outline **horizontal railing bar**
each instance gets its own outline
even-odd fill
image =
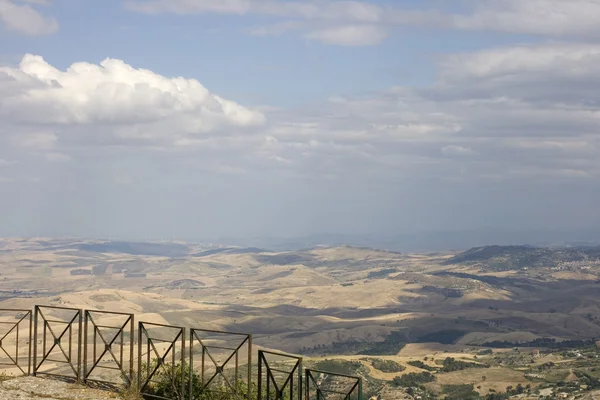
[[[46,319],[42,318],[42,321],[55,323],[70,324],[74,324],[75,326],[75,322],[71,321],[72,322],[61,320],[54,320]]]
[[[50,309],[55,309],[64,310],[81,312],[82,311],[81,309],[65,307],[53,306],[43,306],[37,305],[35,306],[39,308]]]
[[[161,327],[176,329],[180,330],[184,330],[186,328],[182,327],[169,325],[152,323],[148,322],[140,321],[141,325],[142,323],[144,327],[148,326]]]
[[[111,326],[105,325],[93,324],[93,326],[100,328],[105,328],[116,329],[120,329],[123,327],[121,326]]]
[[[107,314],[115,315],[130,316],[134,316],[134,314],[130,313],[119,312],[109,311],[91,310],[84,310],[88,313],[92,313]]]
[[[320,370],[312,369],[306,369],[306,371],[314,372],[319,373],[335,376],[349,378],[357,380],[357,381],[361,379],[360,378],[355,376],[348,375],[336,373],[329,372]]]
[[[297,360],[302,360],[302,357],[298,356],[291,355],[283,353],[274,352],[265,350],[260,350],[258,351],[264,354],[271,354],[271,355],[287,357],[296,359]]]
[[[190,328],[191,331],[195,333],[196,332],[215,333],[225,334],[232,335],[246,336],[250,338],[251,334],[235,332],[221,331],[214,330],[198,329],[194,328]]]

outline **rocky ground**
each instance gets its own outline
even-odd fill
[[[71,384],[55,380],[30,377],[22,377],[4,381],[0,383],[0,399],[5,400],[38,400],[42,399],[49,400],[100,400],[119,399],[118,395],[114,393],[92,389],[81,385]]]

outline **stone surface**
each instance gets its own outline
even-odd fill
[[[0,382],[0,399],[5,400],[38,400],[42,399],[49,400],[102,400],[117,399],[120,397],[115,393],[92,389],[80,385],[72,384],[50,379],[44,379],[33,377],[22,377]]]

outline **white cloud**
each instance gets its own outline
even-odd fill
[[[264,114],[249,109],[211,93],[195,79],[168,78],[145,69],[137,69],[120,60],[106,59],[98,65],[82,62],[73,64],[66,71],[61,71],[50,65],[41,56],[25,55],[18,68],[0,67],[0,73],[10,78],[2,81],[7,89],[0,88],[0,93],[7,93],[2,100],[3,106],[0,113],[6,119],[24,123],[68,125],[79,124],[108,124],[133,128],[122,132],[124,136],[137,137],[171,136],[169,131],[176,127],[188,134],[204,133],[226,127],[244,127],[263,124]]]
[[[462,156],[469,155],[473,154],[473,151],[469,148],[461,146],[453,145],[447,145],[449,146],[445,146],[442,148],[442,152],[444,155],[453,156]]]
[[[596,58],[595,46],[557,44],[496,49],[450,56],[441,60],[437,84],[425,90],[398,88],[360,96],[332,96],[330,101],[300,109],[264,108],[264,114],[218,98],[193,79],[163,77],[151,71],[135,69],[121,61],[108,60],[100,64],[77,63],[62,72],[34,56],[27,56],[18,68],[0,68],[0,91],[2,132],[27,153],[51,161],[71,161],[80,165],[90,152],[96,155],[88,161],[131,158],[133,164],[150,166],[156,157],[175,162],[186,162],[190,171],[249,177],[266,173],[297,177],[321,174],[339,179],[409,179],[417,177],[450,181],[475,179],[569,179],[570,175],[599,176],[600,162],[593,157],[600,149],[600,114],[581,104],[582,94],[600,102],[599,96],[586,85],[564,84],[574,77],[582,82],[595,82],[593,62]],[[568,95],[531,97],[542,90],[564,93],[563,85],[569,88]],[[144,179],[144,171],[127,170],[128,176],[136,176],[136,185]],[[186,176],[187,169],[176,172]]]
[[[380,6],[366,1],[307,0],[303,1],[279,0],[130,0],[126,4],[130,10],[151,14],[172,13],[186,15],[190,13],[218,13],[244,15],[252,13],[276,17],[300,19],[306,22],[307,35],[323,35],[330,38],[326,43],[348,45],[345,40],[340,39],[340,35],[326,30],[334,30],[329,25],[340,26],[371,25],[380,30],[376,36],[372,31],[371,40],[365,40],[365,45],[379,43],[382,39],[377,40],[373,38],[382,36],[382,32],[394,26],[421,26],[465,30],[499,31],[518,34],[532,34],[559,37],[582,37],[596,39],[600,33],[600,0],[465,0],[461,6],[461,12],[446,11],[430,7],[430,2],[423,2],[422,8],[403,8],[401,3]],[[284,28],[285,22],[277,22],[276,24],[250,30],[254,35],[280,34],[289,30]]]
[[[333,1],[313,0],[303,1],[259,0],[222,0],[218,1],[210,0],[130,0],[126,2],[126,7],[134,11],[151,14],[164,13],[174,13],[178,14],[201,13],[243,14],[252,13],[263,14],[286,17],[302,18],[312,20],[332,20],[371,23],[381,21],[384,17],[384,10],[379,6],[362,1]]]
[[[0,167],[3,167],[15,164],[17,162],[15,161],[14,161],[3,159],[0,158]]]
[[[12,31],[31,36],[52,34],[57,32],[59,28],[59,24],[55,18],[45,16],[33,7],[27,4],[18,4],[11,0],[0,0],[0,20],[6,29]],[[47,5],[50,1],[40,0],[27,0],[27,2],[40,5]]]
[[[300,29],[305,25],[298,21],[285,21],[270,25],[254,27],[248,31],[250,35],[255,36],[277,36],[289,31],[294,30]]]
[[[344,46],[367,46],[377,44],[379,43],[387,37],[387,33],[385,29],[377,26],[363,25],[347,25],[345,26],[335,27],[320,29],[307,33],[306,36],[309,39],[317,40],[325,43]]]
[[[18,145],[35,150],[49,149],[53,148],[58,140],[58,136],[54,133],[40,132],[31,132],[27,133],[18,135],[17,140]]]
[[[357,1],[291,1],[269,0],[227,0],[223,1],[203,0],[138,0],[126,2],[127,7],[134,11],[151,14],[164,13],[186,14],[193,13],[220,13],[241,15],[251,13],[267,15],[284,18],[291,18],[295,20],[278,22],[274,24],[256,27],[248,30],[251,35],[258,36],[280,35],[291,30],[305,30],[304,36],[310,39],[318,40],[329,44],[347,46],[364,46],[377,44],[387,37],[386,27],[380,24],[386,23],[385,10],[381,7],[367,2]]]
[[[582,111],[586,109],[593,110],[600,102],[595,89],[600,83],[600,76],[597,72],[597,67],[600,63],[600,45],[590,44],[549,43],[545,44],[507,47],[485,50],[479,52],[450,55],[444,58],[441,63],[437,87],[432,90],[438,98],[455,98],[485,99],[498,102],[519,101],[528,103],[565,104],[577,104],[577,110]]]
[[[253,0],[221,0],[217,1],[209,0],[145,0],[141,1],[126,1],[126,5],[129,9],[140,12],[151,14],[164,13],[166,12],[179,14],[196,13],[214,13],[237,14],[245,14],[250,10]]]
[[[529,79],[535,79],[548,74],[564,76],[589,78],[597,73],[597,66],[600,59],[600,45],[588,44],[556,43],[537,45],[517,46],[485,50],[478,52],[453,55],[446,57],[441,66],[443,78],[447,80],[466,79],[501,79],[507,81],[516,77],[525,77]]]
[[[51,152],[46,154],[46,158],[48,162],[56,163],[57,162],[69,162],[71,159],[71,157],[67,155],[60,153],[55,152]]]
[[[474,12],[453,16],[453,26],[463,29],[495,30],[513,33],[565,36],[586,36],[600,34],[600,0],[474,0]]]

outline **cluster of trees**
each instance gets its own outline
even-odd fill
[[[406,344],[406,339],[405,332],[399,331],[393,331],[381,342],[369,342],[354,340],[339,342],[334,342],[330,345],[326,345],[320,344],[313,347],[305,347],[300,349],[300,354],[327,354],[350,355],[362,354],[367,355],[386,355],[397,354]]]
[[[474,388],[474,384],[464,384],[462,385],[445,385],[442,392],[446,395],[445,400],[505,400],[509,399],[513,396],[522,394],[530,391],[531,389],[530,385],[524,386],[519,383],[516,387],[508,386],[505,393],[490,393],[482,397]]]
[[[314,366],[314,368],[321,371],[327,371],[335,374],[350,375],[357,375],[364,374],[368,372],[365,366],[361,362],[357,361],[339,360],[331,359],[327,359],[317,362]]]
[[[412,361],[408,361],[408,364],[415,367],[429,371],[434,371],[438,369],[436,368],[426,364],[422,361],[418,360],[414,360]]]
[[[370,359],[371,364],[374,368],[386,373],[402,372],[407,368],[392,360],[374,359]]]
[[[446,357],[448,358],[444,359],[442,368],[439,370],[442,372],[450,372],[462,370],[470,368],[489,368],[489,365],[462,361],[457,360],[451,357]]]
[[[429,372],[424,372],[420,373],[410,373],[400,376],[393,378],[393,385],[403,387],[421,387],[423,384],[435,381],[436,377]]]
[[[443,393],[446,394],[445,400],[480,400],[481,398],[478,392],[475,391],[473,384],[460,384],[458,385],[445,385],[443,388]]]
[[[497,341],[499,340],[484,343],[483,346],[495,348],[529,347],[538,347],[554,349],[579,348],[589,347],[595,345],[595,340],[570,340],[558,341],[553,338],[538,338],[534,340],[526,342],[519,342]]]

